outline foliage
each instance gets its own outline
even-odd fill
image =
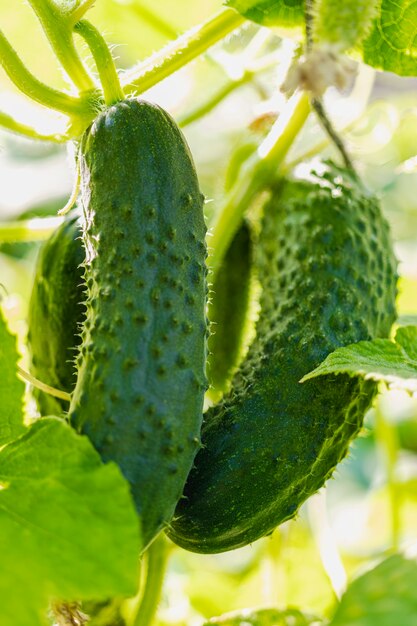
[[[340,348],[329,355],[315,370],[303,377],[302,382],[309,380],[317,376],[332,374],[340,374],[345,372],[353,376],[360,375],[373,380],[386,382],[390,386],[408,391],[412,393],[417,392],[417,328],[413,326],[408,326],[397,329],[394,342],[384,339],[375,339],[371,341],[364,341]]]
[[[367,189],[378,194],[395,235],[401,271],[399,303],[400,323],[415,324],[417,311],[414,249],[417,241],[416,167],[417,119],[412,81],[375,73],[361,63],[355,85],[348,97],[329,88],[322,102],[298,93],[287,101],[278,90],[292,61],[292,88],[315,86],[310,76],[317,71],[325,87],[346,84],[339,76],[354,66],[344,53],[375,68],[410,77],[417,76],[415,41],[416,6],[413,0],[370,2],[351,0],[341,5],[325,0],[237,0],[196,2],[161,0],[156,8],[144,0],[104,0],[93,7],[91,0],[29,0],[28,4],[4,3],[0,6],[0,60],[3,66],[0,151],[2,219],[0,224],[2,303],[0,322],[0,531],[3,566],[0,578],[0,622],[6,626],[82,625],[88,613],[92,626],[132,626],[200,624],[271,626],[375,626],[416,624],[415,593],[416,561],[401,555],[403,546],[414,542],[417,517],[416,430],[417,326],[399,327],[393,340],[379,338],[341,347],[304,378],[300,390],[311,384],[336,389],[345,374],[364,377],[388,385],[366,417],[365,428],[325,491],[308,500],[295,521],[284,523],[271,536],[227,555],[199,556],[177,549],[161,535],[140,560],[141,532],[128,484],[114,463],[104,464],[87,438],[76,433],[63,418],[38,416],[32,388],[43,384],[29,376],[26,315],[38,242],[46,239],[61,221],[54,212],[77,197],[77,183],[72,190],[63,143],[78,139],[97,114],[122,98],[152,89],[148,96],[169,110],[183,127],[190,144],[207,202],[210,279],[227,293],[220,279],[236,288],[236,275],[220,276],[230,259],[229,248],[244,218],[256,243],[270,188],[283,176],[311,177],[311,158],[318,156],[353,163]],[[213,292],[212,310],[218,308],[223,344],[214,356],[217,391],[205,399],[215,403],[229,384],[230,368],[246,362],[246,347],[254,336],[260,296],[259,276],[251,275],[233,317],[242,332],[227,331],[231,319]],[[285,242],[277,237],[272,247],[286,259]],[[382,239],[367,232],[371,251]],[[382,297],[387,285],[376,277],[378,297]],[[344,298],[333,307],[336,315],[348,302]],[[311,111],[313,107],[328,135],[324,135]],[[43,339],[48,349],[53,347],[47,329]],[[225,482],[222,506],[230,503]],[[161,589],[162,599],[158,615],[154,617]],[[263,361],[265,369],[271,357],[266,350]],[[358,287],[366,277],[354,274]],[[324,67],[317,69],[317,58],[325,59]],[[377,266],[366,272],[378,277]],[[302,239],[297,231],[292,248]],[[117,48],[113,56],[106,41]],[[298,283],[293,275],[288,290]],[[33,140],[17,139],[11,132]],[[310,39],[304,44],[306,26]]]

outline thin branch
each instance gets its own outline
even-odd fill
[[[0,126],[12,132],[17,133],[31,139],[57,143],[65,143],[70,138],[66,135],[56,134],[48,135],[40,133],[35,129],[17,121],[11,116],[1,111],[0,112]]]
[[[69,78],[74,84],[80,92],[94,90],[95,86],[93,81],[80,58],[74,45],[73,36],[73,22],[71,17],[71,13],[65,13],[65,8],[60,4],[46,0],[28,0],[28,1],[38,18],[42,27],[57,58],[61,64]]]
[[[19,220],[7,222],[0,222],[0,242],[3,243],[29,242],[33,242],[46,240],[63,221],[63,217],[44,217],[42,218],[34,218],[26,220]]]
[[[124,99],[124,94],[121,88],[119,79],[113,58],[106,42],[99,31],[87,20],[81,20],[75,25],[74,29],[86,42],[92,53],[97,68],[104,93],[106,105],[110,106],[115,103]]]
[[[324,130],[330,138],[339,152],[346,167],[353,175],[357,179],[359,179],[352,161],[347,151],[343,141],[335,129],[328,116],[325,110],[322,98],[314,95],[311,100],[311,104]],[[314,30],[314,0],[305,0],[305,19],[306,41],[306,50],[307,54],[311,53],[313,48],[314,40],[313,34]]]
[[[87,11],[94,5],[96,0],[83,0],[71,13],[69,16],[70,22],[74,25],[81,20]]]
[[[213,45],[221,40],[244,23],[246,20],[238,13],[234,9],[224,8],[210,19],[187,32],[142,63],[128,71],[122,77],[122,86],[125,91],[131,91],[137,93],[143,93],[193,60],[206,51]]]
[[[0,32],[0,62],[8,76],[21,92],[43,105],[52,108],[68,115],[82,115],[84,111],[84,105],[80,98],[76,98],[47,86],[36,78],[26,67],[1,30]]]
[[[347,169],[349,169],[354,176],[358,178],[354,165],[347,151],[343,141],[333,126],[326,113],[321,98],[312,98],[311,104],[319,119],[325,131],[332,141],[339,152]]]
[[[19,377],[25,381],[31,384],[35,387],[45,392],[54,397],[70,402],[71,400],[71,395],[66,392],[59,390],[48,385],[39,380],[33,376],[28,372],[24,370],[18,366],[17,369]]]

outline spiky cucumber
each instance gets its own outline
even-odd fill
[[[252,236],[249,223],[244,222],[236,234],[231,243],[211,288],[212,294],[208,314],[211,326],[211,333],[208,343],[209,355],[207,363],[207,371],[211,395],[220,394],[226,391],[233,373],[236,368],[241,355],[243,342],[248,320],[248,309],[250,301],[252,268]]]
[[[78,359],[78,377],[69,413],[72,424],[80,431],[88,435],[104,460],[116,461],[129,482],[141,518],[144,548],[170,520],[199,446],[205,387],[206,327],[205,309],[206,291],[206,255],[203,201],[191,155],[184,137],[171,117],[158,106],[141,100],[130,99],[118,103],[100,114],[83,138],[80,147],[81,192],[85,226],[83,236],[86,253],[87,315],[82,334],[82,345]]]
[[[396,266],[387,226],[376,200],[366,196],[348,176],[337,170],[326,174],[315,182],[284,182],[274,190],[265,208],[262,230],[256,249],[256,265],[262,289],[260,317],[256,329],[256,337],[242,366],[233,380],[231,392],[206,414],[202,432],[203,447],[196,458],[196,467],[191,473],[167,534],[177,543],[190,551],[216,553],[243,546],[271,532],[278,525],[294,516],[303,502],[323,485],[347,451],[349,442],[358,432],[375,391],[375,383],[346,375],[325,377],[300,384],[300,379],[319,364],[331,351],[343,345],[375,337],[386,337],[395,318]]]
[[[76,384],[76,371],[74,363],[77,347],[80,342],[79,331],[85,315],[84,298],[83,269],[84,251],[81,240],[81,226],[78,213],[74,211],[57,229],[43,245],[39,252],[29,306],[28,325],[28,339],[31,356],[31,372],[38,379],[51,386],[70,393]],[[34,395],[41,415],[58,414],[68,410],[68,402],[56,398],[34,388]]]

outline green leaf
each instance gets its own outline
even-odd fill
[[[373,29],[363,46],[363,54],[364,62],[376,68],[394,72],[400,75],[409,76],[417,75],[417,0],[382,0],[380,16],[375,22]]]
[[[319,626],[324,623],[316,617],[305,614],[295,609],[290,609],[282,611],[272,608],[258,610],[252,609],[242,610],[229,613],[211,619],[203,626],[213,626],[217,625],[222,626]]]
[[[0,586],[0,622],[2,626],[44,626],[48,600],[64,600],[103,599],[118,595],[126,596],[135,594],[138,575],[139,535],[138,520],[131,498],[128,485],[115,464],[103,464],[87,438],[78,435],[64,422],[56,418],[46,418],[36,422],[23,436],[0,451],[0,544],[1,563]]]
[[[290,27],[303,24],[304,20],[304,4],[303,0],[226,0],[225,4],[235,9],[246,18],[264,26],[272,26],[277,25]]]
[[[353,37],[339,29],[333,39],[342,37],[348,46],[366,34],[365,40],[357,51],[362,57],[364,62],[373,67],[406,76],[417,76],[417,0],[382,0],[377,7],[377,17],[372,21],[372,12],[365,0],[350,0],[346,3],[327,3],[334,6],[334,23],[344,25],[348,31],[352,30],[352,17],[361,12],[367,19],[362,23],[358,21]],[[226,4],[234,8],[246,18],[265,26],[304,26],[303,4],[303,0],[226,0]],[[325,31],[331,31],[331,24]]]
[[[15,336],[10,333],[7,326],[4,318],[0,310],[0,423],[0,446],[8,443],[19,436],[24,431],[23,416],[23,405],[24,383],[17,378],[17,366],[18,356]]]
[[[403,389],[412,393],[417,391],[417,326],[406,326],[398,329],[395,338],[395,343],[388,339],[376,339],[372,341],[363,341],[340,348],[333,352],[314,370],[302,378],[300,382],[304,382],[308,380],[322,375],[346,373],[352,376],[360,375],[376,381],[383,381],[393,387]]]
[[[348,588],[341,601],[329,626],[417,626],[417,597],[416,593],[417,581],[417,563],[399,555],[395,555],[382,562],[373,569],[355,580]]]

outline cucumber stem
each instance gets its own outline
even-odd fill
[[[110,106],[124,99],[124,94],[122,90],[113,58],[107,44],[99,31],[88,20],[81,20],[75,25],[74,29],[86,42],[92,53],[99,75],[101,84],[103,88],[106,106]]]
[[[76,50],[73,39],[73,25],[74,13],[66,12],[64,6],[48,0],[28,0],[31,6],[38,18],[54,52],[68,76],[80,92],[94,90],[95,86],[91,77],[88,73]]]
[[[153,10],[139,2],[138,4],[137,0],[130,0],[128,4],[129,10],[133,13],[140,19],[146,22],[158,33],[170,39],[175,39],[178,35],[177,31],[171,26],[170,22],[166,20]]]
[[[211,239],[209,239],[209,255],[207,263],[214,275],[219,268],[224,256],[245,212],[252,203],[256,195],[267,188],[269,182],[277,177],[281,165],[292,144],[305,123],[311,110],[308,95],[297,93],[288,101],[285,111],[281,114],[269,133],[256,152],[242,168],[242,174],[239,180],[232,188],[227,196],[224,204],[213,226]]]
[[[78,6],[74,8],[68,17],[70,22],[74,25],[83,18],[85,14],[94,4],[97,0],[81,0]]]
[[[382,452],[385,463],[386,478],[387,482],[390,512],[391,532],[391,542],[390,551],[397,552],[399,548],[401,533],[401,496],[398,488],[397,469],[397,464],[399,452],[399,443],[397,431],[395,425],[390,423],[385,417],[383,410],[378,401],[375,411],[376,434],[377,442]]]
[[[342,139],[337,132],[331,122],[327,114],[321,97],[312,97],[311,104],[324,130],[339,152],[346,167],[353,175],[359,181],[355,168]],[[314,44],[314,0],[306,0],[305,5],[305,19],[306,41],[306,50],[308,54],[312,51]]]
[[[66,142],[69,138],[68,136],[59,134],[47,135],[40,133],[33,128],[17,121],[12,117],[4,112],[0,111],[0,126],[8,130],[13,132],[35,140],[48,141],[46,142],[62,143]]]
[[[0,243],[31,242],[42,241],[47,239],[62,222],[64,218],[58,217],[46,217],[44,218],[35,218],[27,220],[4,222],[0,224]]]
[[[229,82],[212,95],[208,100],[189,112],[179,119],[178,123],[180,127],[185,127],[200,119],[209,113],[219,104],[234,91],[243,85],[251,81],[256,74],[256,72],[251,70],[246,70],[242,76],[239,79]]]
[[[146,555],[147,560],[146,577],[137,614],[131,626],[151,626],[156,613],[162,589],[169,550],[167,542],[163,534],[160,534],[147,550]]]
[[[70,402],[71,400],[71,395],[66,392],[59,390],[48,385],[39,380],[18,366],[17,369],[19,377],[25,381],[30,383],[35,387],[45,392],[54,397]]]
[[[76,98],[50,87],[38,80],[26,67],[1,30],[0,33],[0,61],[5,71],[14,84],[18,87],[21,92],[43,105],[71,116],[83,115],[85,112],[85,105],[80,98]]]
[[[125,91],[131,91],[137,94],[143,93],[197,57],[225,37],[244,23],[245,19],[232,8],[224,8],[207,21],[193,28],[152,56],[144,62],[126,72],[122,80],[122,86]]]

